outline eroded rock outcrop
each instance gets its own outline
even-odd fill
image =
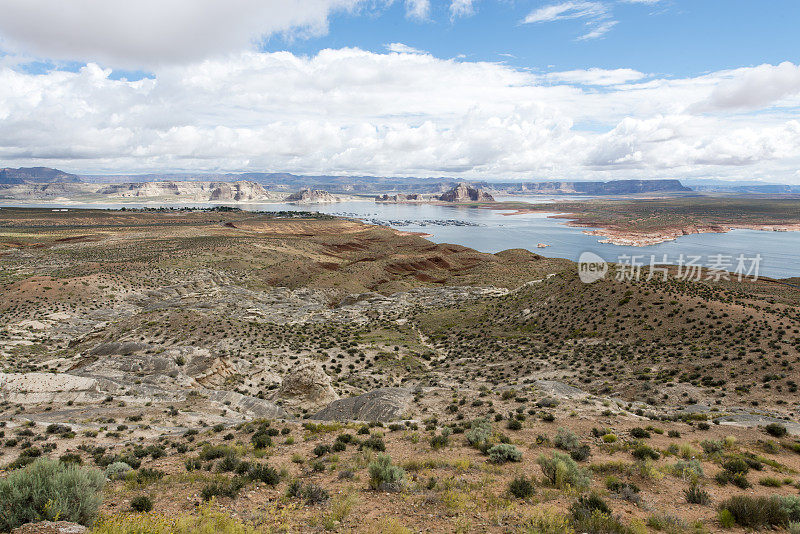
[[[312,419],[332,421],[376,421],[385,422],[402,419],[408,408],[412,399],[412,392],[405,388],[380,388],[358,396],[340,399],[333,402],[312,416]]]
[[[316,409],[338,399],[338,396],[332,387],[330,377],[313,361],[300,364],[289,372],[284,378],[276,396],[288,404],[303,409]]]
[[[456,187],[444,193],[437,198],[441,201],[450,202],[493,202],[494,198],[488,193],[480,189],[464,183],[459,183]]]
[[[307,204],[330,203],[338,202],[340,200],[337,197],[326,191],[322,190],[317,190],[305,189],[287,196],[286,201],[299,204]]]

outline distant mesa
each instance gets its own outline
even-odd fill
[[[286,199],[287,202],[291,202],[299,204],[308,204],[331,203],[339,202],[339,198],[324,190],[318,190],[304,189],[298,192],[290,194]]]
[[[405,194],[400,193],[393,195],[384,194],[375,197],[375,201],[378,202],[402,203],[407,202],[420,202],[428,200],[426,197],[420,194]]]
[[[494,198],[488,193],[476,187],[463,183],[459,183],[457,186],[444,193],[438,197],[438,200],[446,202],[460,203],[467,202],[494,202]]]
[[[182,200],[211,201],[230,201],[241,202],[260,201],[273,199],[274,195],[265,190],[260,184],[248,181],[224,182],[175,181],[159,181],[153,182],[108,184],[100,188],[96,193],[113,197],[130,198],[160,198],[170,197]]]
[[[0,169],[0,184],[17,185],[31,183],[53,184],[58,183],[81,183],[80,178],[76,175],[68,173],[55,169],[44,167],[32,167],[28,168],[4,168]]]

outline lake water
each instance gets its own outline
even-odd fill
[[[661,263],[665,255],[668,263],[677,263],[681,254],[685,257],[700,256],[700,265],[709,266],[715,255],[732,256],[733,266],[727,270],[734,270],[738,255],[744,255],[748,268],[752,267],[756,256],[760,275],[778,278],[800,276],[800,232],[767,232],[752,230],[736,230],[723,234],[696,234],[681,237],[677,240],[646,247],[633,247],[599,243],[602,237],[585,235],[582,228],[565,226],[565,219],[551,218],[546,214],[504,215],[505,211],[429,204],[387,204],[368,201],[354,201],[331,204],[303,205],[272,203],[242,205],[243,209],[271,211],[311,211],[351,217],[404,230],[432,234],[430,241],[463,245],[484,252],[496,252],[512,248],[524,248],[545,256],[577,260],[583,251],[591,251],[608,261],[618,262],[624,256],[638,256],[639,262],[649,265],[651,256]],[[51,204],[38,204],[37,207],[102,208],[119,208],[123,204]],[[551,202],[552,198],[514,196],[497,198],[500,200],[515,200],[538,203]],[[162,204],[126,203],[128,207],[154,207]],[[548,244],[548,248],[537,248],[538,243]],[[190,204],[174,204],[175,208]],[[576,200],[581,197],[569,197]]]

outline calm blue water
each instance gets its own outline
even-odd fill
[[[592,251],[608,261],[619,261],[621,255],[640,256],[639,262],[649,265],[651,255],[655,255],[657,262],[661,262],[666,253],[668,262],[676,263],[680,255],[701,257],[700,264],[708,266],[710,256],[720,254],[735,257],[742,254],[749,259],[761,254],[758,270],[760,275],[778,278],[800,276],[800,232],[766,232],[751,230],[734,230],[725,234],[698,234],[681,237],[677,240],[646,247],[632,247],[598,243],[600,237],[585,235],[580,228],[566,226],[564,219],[550,218],[545,214],[504,215],[503,211],[462,207],[424,204],[382,204],[369,201],[303,206],[277,203],[241,205],[246,209],[270,211],[312,211],[353,217],[394,227],[403,230],[432,234],[431,241],[464,245],[484,252],[496,252],[512,248],[524,248],[545,256],[577,260],[583,251]],[[119,208],[122,204],[67,204],[58,207],[83,208]],[[516,200],[540,203],[552,201],[546,197],[498,197],[498,200]],[[161,204],[128,203],[128,207],[156,206]],[[35,207],[57,207],[52,204],[40,204]],[[538,243],[549,244],[547,248],[537,248]],[[174,204],[178,207],[192,204]],[[468,224],[456,227],[455,223]]]

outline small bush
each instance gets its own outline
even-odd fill
[[[736,522],[735,518],[729,510],[725,509],[721,509],[718,513],[718,520],[720,524],[723,528],[728,529],[732,528]]]
[[[201,496],[204,501],[208,501],[215,497],[219,496],[231,498],[235,498],[245,483],[238,477],[234,478],[210,483],[203,487],[201,491]]]
[[[523,475],[515,477],[509,484],[509,493],[513,496],[520,499],[528,499],[534,494],[535,490],[532,480]]]
[[[277,470],[270,466],[265,464],[255,464],[250,466],[247,476],[252,480],[261,482],[274,487],[280,482],[280,475]]]
[[[558,428],[557,433],[553,441],[553,442],[556,447],[566,451],[570,451],[580,446],[581,444],[579,439],[572,431],[562,428]]]
[[[720,511],[727,510],[731,515],[736,523],[745,528],[760,529],[767,527],[786,527],[792,518],[792,502],[778,496],[768,497],[757,497],[746,495],[736,495],[720,503]]]
[[[486,451],[490,446],[490,440],[492,433],[492,428],[490,423],[484,419],[477,419],[472,422],[470,430],[465,433],[465,437],[469,445],[482,451]]]
[[[40,459],[23,469],[11,473],[4,479],[0,479],[0,531],[10,531],[23,524],[31,522],[63,520],[88,525],[94,520],[101,502],[101,493],[105,480],[103,473],[95,469],[88,469],[47,459]]]
[[[778,423],[771,423],[765,426],[765,430],[769,435],[774,437],[779,438],[783,437],[787,435],[787,431],[786,427]]]
[[[693,484],[690,488],[684,491],[684,493],[687,503],[694,504],[708,505],[711,501],[710,494],[698,486]]]
[[[519,462],[522,458],[522,453],[514,445],[504,444],[499,444],[490,448],[487,452],[490,462],[497,464],[503,464],[509,462]]]
[[[639,460],[648,460],[646,459],[656,460],[660,458],[660,453],[659,453],[648,445],[640,444],[632,451],[632,455]]]
[[[359,448],[362,449],[367,448],[376,451],[382,452],[386,451],[386,447],[385,443],[381,437],[377,436],[371,436],[363,442]]]
[[[573,487],[578,489],[582,489],[589,486],[590,480],[590,476],[585,470],[581,469],[575,461],[570,457],[562,453],[554,452],[552,457],[540,456],[537,461],[547,481],[553,486],[562,489],[569,487]]]
[[[105,475],[108,479],[112,480],[116,480],[126,477],[124,476],[133,469],[126,463],[122,462],[116,462],[109,465],[105,470]]]
[[[153,506],[152,500],[147,496],[137,496],[131,500],[131,510],[138,512],[149,512],[152,510]]]
[[[370,487],[374,489],[398,491],[402,486],[405,479],[405,471],[400,467],[392,464],[391,457],[386,454],[379,454],[376,460],[375,460],[368,465],[368,469],[370,477]]]
[[[644,439],[652,437],[649,431],[639,427],[635,427],[630,430],[631,437],[638,439]]]

